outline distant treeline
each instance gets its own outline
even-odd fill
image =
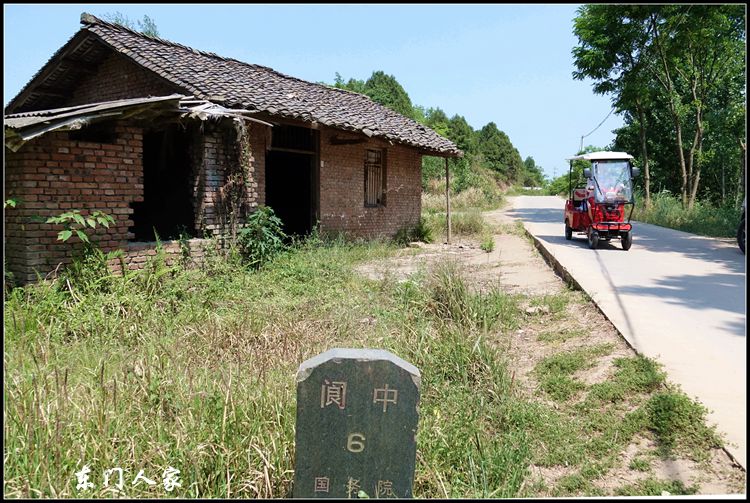
[[[333,87],[356,92],[366,95],[376,102],[431,128],[439,134],[453,141],[464,153],[464,158],[450,160],[450,167],[453,179],[453,189],[459,192],[469,187],[481,185],[481,179],[486,179],[486,173],[490,171],[498,182],[510,185],[539,186],[544,183],[543,169],[530,156],[524,161],[518,151],[513,145],[506,133],[500,130],[494,122],[490,122],[479,130],[474,130],[463,116],[457,114],[450,117],[440,108],[427,108],[413,104],[407,93],[394,76],[386,74],[382,71],[374,71],[367,81],[352,79],[345,81],[337,72]],[[426,189],[430,181],[444,177],[444,161],[439,158],[425,156],[423,160],[423,184]]]

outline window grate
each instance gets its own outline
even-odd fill
[[[370,207],[380,206],[385,204],[384,197],[384,173],[383,152],[379,150],[365,150],[365,157],[364,173],[365,179],[365,206]]]

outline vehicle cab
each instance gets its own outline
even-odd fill
[[[633,193],[633,177],[639,174],[638,168],[632,166],[633,157],[627,153],[602,151],[588,153],[570,158],[569,185],[569,196],[566,202],[564,215],[566,240],[572,239],[573,232],[586,234],[591,249],[596,248],[600,240],[609,241],[614,238],[620,239],[624,250],[628,250],[632,243],[632,226],[630,219],[635,203]],[[580,179],[573,181],[573,161],[586,161],[590,166],[583,169],[584,182]],[[626,206],[631,206],[626,220]]]

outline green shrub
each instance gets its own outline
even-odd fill
[[[646,406],[651,430],[655,432],[660,443],[662,451],[669,452],[678,444],[685,446],[686,452],[694,458],[699,460],[705,458],[710,448],[719,447],[721,443],[714,427],[706,427],[706,419],[707,409],[699,403],[693,401],[683,393],[669,390],[657,393],[651,397]]]
[[[481,212],[476,209],[472,209],[465,212],[457,212],[451,215],[452,231],[455,235],[473,236],[479,235],[485,230],[485,222]]]
[[[493,252],[495,245],[494,237],[488,233],[483,238],[480,247],[482,250],[488,253]]]
[[[87,227],[94,229],[99,225],[103,226],[108,228],[110,224],[114,224],[116,220],[110,215],[101,211],[93,211],[87,216],[82,215],[79,210],[72,210],[53,217],[50,217],[45,220],[46,223],[59,224],[65,228],[58,233],[58,241],[66,242],[75,233],[82,242],[86,243],[90,242],[89,237],[86,231]]]
[[[414,241],[418,241],[426,243],[430,243],[434,241],[434,235],[433,230],[426,219],[422,216],[416,226],[410,227],[404,227],[399,230],[393,239],[397,244],[404,245]]]
[[[238,233],[238,244],[241,255],[252,268],[259,268],[286,248],[285,241],[287,237],[282,228],[283,224],[270,207],[262,206],[249,216],[245,225]]]
[[[108,266],[109,260],[122,256],[122,250],[116,250],[112,252],[106,253],[96,246],[87,243],[82,250],[74,256],[72,262],[63,268],[57,280],[59,289],[68,291],[74,296],[78,294],[103,293],[110,291],[114,276]]]
[[[680,199],[668,190],[651,194],[651,206],[646,208],[645,199],[641,193],[635,193],[636,203],[632,218],[639,221],[701,235],[716,237],[735,237],[741,214],[741,208],[736,207],[730,202],[717,206],[705,201],[696,201],[692,209],[683,208]]]

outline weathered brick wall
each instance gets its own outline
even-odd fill
[[[76,89],[74,96],[64,106],[72,106],[89,103],[139,97],[158,96],[164,96],[182,92],[174,85],[164,82],[153,73],[117,54],[111,54],[100,65],[94,73],[84,78]]]
[[[55,239],[62,226],[29,221],[31,216],[50,217],[72,209],[80,209],[85,213],[100,210],[112,215],[117,223],[109,229],[97,229],[91,236],[105,251],[120,249],[125,250],[128,264],[142,264],[144,255],[136,251],[142,248],[154,249],[154,243],[141,247],[130,242],[135,236],[127,230],[133,225],[131,203],[143,201],[143,129],[132,122],[118,123],[115,129],[116,139],[114,144],[95,143],[71,140],[68,132],[53,132],[31,141],[15,152],[6,149],[5,177],[6,197],[20,199],[19,207],[6,209],[5,247],[6,263],[18,282],[25,283],[36,279],[35,270],[45,275],[62,263],[69,263],[74,251],[82,245],[76,237],[63,244]],[[227,166],[238,166],[235,132],[230,120],[195,122],[190,125],[192,170],[188,175],[193,177],[193,193],[196,231],[199,237],[210,237],[228,233],[231,220],[226,213],[227,206],[223,197],[228,188],[226,174]],[[252,211],[258,204],[258,185],[254,178],[257,168],[257,161],[252,152],[246,157],[243,205]],[[259,125],[249,125],[249,136],[260,134],[252,128],[266,128]]]
[[[143,200],[142,129],[131,124],[122,122],[115,127],[116,143],[108,144],[70,140],[68,132],[53,132],[32,140],[16,152],[6,149],[5,172],[6,196],[21,200],[17,207],[7,209],[5,216],[5,251],[8,268],[21,283],[35,280],[35,269],[44,275],[61,263],[69,263],[74,249],[80,248],[80,240],[75,236],[66,243],[57,242],[57,233],[64,228],[60,225],[31,222],[31,216],[50,217],[75,208],[88,212],[99,210],[114,216],[115,222],[109,229],[101,228],[88,234],[105,250],[123,247],[133,236],[127,231],[132,224],[130,203]]]
[[[321,231],[339,231],[356,236],[367,237],[391,237],[404,227],[412,227],[418,224],[421,214],[421,156],[415,149],[394,145],[378,140],[370,139],[365,143],[350,145],[330,145],[330,137],[341,132],[325,129],[321,133],[320,201]],[[364,167],[365,151],[367,149],[386,149],[386,205],[379,207],[364,207]]]
[[[240,161],[238,157],[240,151],[237,145],[238,136],[230,119],[223,119],[219,121],[205,121],[200,128],[196,128],[192,141],[191,156],[193,160],[193,197],[195,212],[195,228],[205,235],[216,236],[230,232],[232,216],[228,213],[233,209],[229,203],[231,186],[236,180],[230,180],[227,175],[238,171]],[[258,183],[255,178],[260,169],[258,159],[264,162],[264,151],[257,155],[253,148],[253,138],[259,134],[256,129],[265,129],[264,125],[246,124],[250,150],[242,160],[244,191],[240,211],[236,215],[238,225],[243,223],[248,211],[253,211],[257,207],[260,196]]]
[[[270,145],[270,128],[261,124],[255,123],[250,123],[250,146],[253,158],[253,163],[254,187],[256,199],[256,205],[265,205],[265,177],[266,155],[267,150]]]
[[[181,261],[188,267],[199,265],[203,263],[207,252],[216,243],[207,239],[194,238],[183,242],[175,240],[162,242],[161,247],[165,257],[165,263],[169,266]],[[126,243],[122,259],[116,258],[109,261],[110,270],[121,275],[123,262],[127,270],[141,269],[158,254],[154,243],[140,242]]]
[[[60,263],[70,262],[77,237],[66,243],[57,242],[56,237],[61,227],[29,222],[30,215],[49,217],[71,209],[104,211],[116,217],[116,224],[109,229],[98,229],[93,236],[105,250],[124,249],[129,267],[137,267],[153,245],[141,247],[129,242],[134,236],[127,229],[132,225],[130,204],[143,199],[142,129],[131,121],[117,123],[117,141],[111,145],[70,140],[66,132],[49,133],[30,142],[14,153],[6,149],[5,179],[7,196],[22,200],[21,206],[6,209],[5,248],[7,265],[19,281],[24,283],[35,279],[35,269],[45,275]],[[416,150],[371,139],[366,144],[330,145],[330,137],[341,132],[323,127],[320,136],[320,222],[322,231],[340,231],[363,237],[392,236],[402,228],[417,225],[421,212],[421,157]],[[227,168],[237,163],[235,147],[236,134],[228,120],[191,123],[191,149],[195,227],[199,236],[214,236],[226,231],[229,223],[226,213]],[[96,72],[80,82],[73,97],[60,106],[128,98],[171,94],[181,90],[119,55],[113,54],[101,63]],[[250,153],[246,159],[246,207],[252,209],[265,202],[265,172],[266,152],[269,145],[269,128],[256,123],[248,123]],[[387,206],[372,208],[364,207],[364,157],[366,148],[385,148],[387,152]]]

